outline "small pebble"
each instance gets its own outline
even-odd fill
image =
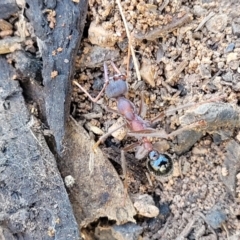
[[[125,125],[124,127],[122,127],[119,129],[113,132],[111,135],[115,138],[120,141],[126,136],[128,129]],[[109,126],[108,132],[110,132],[119,127],[124,123],[126,122],[124,120],[121,116],[110,128]]]
[[[155,205],[153,199],[150,195],[146,194],[138,196],[135,200],[134,205],[139,215],[146,217],[151,218],[155,217],[159,215],[159,210]]]
[[[102,25],[98,24],[97,25],[95,21],[92,21],[91,23],[88,31],[89,41],[93,44],[103,47],[107,47],[114,46],[117,41],[117,36],[115,36],[113,32],[108,30],[104,29]]]
[[[214,16],[208,21],[207,20],[206,27],[210,32],[215,33],[221,32],[226,28],[227,24],[228,16],[225,14],[218,14]]]
[[[220,228],[225,221],[226,221],[227,217],[225,213],[223,211],[219,210],[214,210],[212,211],[206,215],[206,220],[209,225],[213,228],[216,229]]]
[[[238,59],[238,53],[232,52],[228,54],[227,59],[227,63],[232,62],[230,61],[234,61]]]
[[[232,23],[232,27],[233,33],[235,36],[240,37],[240,24],[236,23]]]
[[[196,5],[193,7],[193,11],[196,16],[199,17],[206,15],[207,11],[204,7],[203,9],[200,5]]]
[[[209,65],[207,64],[201,64],[199,67],[200,73],[203,79],[204,78],[211,78],[211,70],[209,69],[211,69]]]
[[[226,167],[222,167],[221,173],[222,171],[222,176],[226,177],[229,173],[228,169]]]
[[[192,151],[193,154],[198,155],[206,155],[208,152],[209,151],[205,148],[198,147],[194,147]]]
[[[228,53],[233,51],[235,47],[235,44],[233,43],[231,43],[226,47],[225,52],[226,53]]]
[[[104,133],[99,127],[92,125],[89,121],[86,125],[85,123],[86,128],[90,131],[91,131],[96,134],[99,135],[103,135]]]
[[[64,180],[66,187],[70,188],[74,185],[75,181],[75,179],[70,175],[69,175],[65,177]]]
[[[127,223],[125,224],[119,225],[115,225],[111,226],[111,231],[109,232],[112,232],[113,236],[111,239],[116,239],[115,237],[117,236],[117,239],[125,240],[131,240],[140,239],[140,235],[142,234],[143,228],[140,226],[134,223]],[[108,239],[110,239],[109,237]]]
[[[150,96],[150,100],[151,102],[155,102],[156,98],[156,94],[151,94]]]
[[[184,162],[182,169],[182,174],[186,175],[190,170],[190,166],[191,166],[189,162],[185,161]]]
[[[150,61],[148,59],[144,59],[141,61],[143,61],[140,71],[141,76],[143,79],[145,81],[151,85],[149,86],[155,87],[155,83],[154,78],[156,72]]]
[[[233,85],[233,90],[237,92],[239,92],[240,90],[240,82],[237,82],[237,83]]]

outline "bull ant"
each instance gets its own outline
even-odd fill
[[[161,138],[168,139],[177,135],[184,130],[198,127],[204,125],[203,121],[198,121],[168,134],[163,130],[157,130],[151,127],[153,123],[160,121],[164,115],[170,111],[162,112],[157,116],[153,119],[149,121],[143,119],[141,116],[143,105],[143,98],[142,96],[140,107],[138,112],[133,103],[124,96],[128,90],[126,79],[126,75],[122,74],[112,61],[111,64],[116,73],[114,76],[110,77],[108,75],[108,71],[106,62],[104,62],[104,85],[102,89],[97,96],[98,97],[93,98],[80,84],[75,81],[72,82],[79,87],[90,99],[93,102],[97,102],[101,96],[104,91],[107,97],[116,99],[117,103],[117,111],[111,109],[111,111],[121,115],[125,119],[125,123],[110,132],[103,135],[99,139],[93,147],[94,151],[98,145],[114,132],[123,127],[127,125],[129,131],[127,135],[136,137],[139,141],[137,142],[125,147],[121,152],[121,159],[122,163],[125,162],[124,152],[136,148],[135,155],[136,159],[141,159],[148,155],[147,167],[149,171],[159,176],[165,176],[171,174],[173,166],[172,159],[168,155],[159,153],[158,151],[154,149],[152,144],[148,138],[149,137],[157,137]],[[189,104],[179,107],[171,111],[175,111],[184,108],[193,106],[197,103],[189,103]],[[124,176],[126,173],[124,171]]]

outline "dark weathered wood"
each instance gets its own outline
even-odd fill
[[[9,17],[10,15],[15,13],[19,10],[17,4],[16,5],[16,0],[3,0],[5,1],[0,1],[0,19],[5,19]]]
[[[71,81],[73,73],[73,63],[82,34],[87,10],[87,0],[80,0],[78,4],[68,0],[56,1],[32,0],[26,0],[27,6],[26,15],[33,26],[36,35],[39,48],[42,55],[43,67],[42,71],[43,85],[43,91],[45,104],[45,108],[46,122],[55,137],[56,146],[58,154],[61,155],[62,147],[62,141],[64,134],[65,124],[66,120],[69,115]],[[48,12],[45,11],[54,10],[56,13],[56,25],[52,30],[49,26],[49,23],[47,19]],[[58,75],[54,78],[50,78],[53,71],[57,71]],[[62,48],[62,52],[57,52],[57,48]],[[53,55],[53,51],[56,51],[56,55]]]
[[[39,130],[38,125],[29,114],[25,104],[21,89],[17,81],[12,80],[13,76],[16,72],[7,62],[3,57],[0,57],[0,67],[1,71],[0,78],[0,224],[0,239],[59,239],[63,240],[70,239],[79,239],[78,227],[76,223],[64,184],[58,171],[54,157],[48,148],[43,136]]]
[[[111,164],[104,156],[100,149],[96,149],[95,153],[92,148],[95,142],[89,138],[89,136],[82,126],[71,120],[67,124],[64,142],[65,149],[63,158],[59,162],[59,167],[63,177],[70,176],[75,180],[74,186],[69,186],[69,195],[77,221],[80,227],[85,227],[102,217],[106,217],[110,220],[114,220],[118,224],[135,221],[133,217],[136,213],[132,203],[127,195],[126,197],[124,187],[116,171]]]

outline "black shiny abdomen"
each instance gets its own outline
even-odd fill
[[[148,158],[147,167],[150,172],[157,176],[166,176],[170,174],[173,170],[173,162],[171,158],[168,155],[159,153],[155,150],[154,150],[150,152]]]

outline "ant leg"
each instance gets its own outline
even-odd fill
[[[120,71],[112,61],[111,60],[111,64],[114,70],[120,75],[122,75],[122,73]]]
[[[200,129],[207,126],[207,125],[206,121],[202,120],[200,120],[196,122],[182,127],[181,128],[176,130],[169,134],[168,133],[168,138],[170,138],[174,137],[178,135],[182,132],[186,130],[190,130],[196,128],[200,128]]]
[[[129,151],[138,146],[139,144],[139,142],[135,142],[137,143],[133,143],[123,148],[124,152]]]
[[[148,128],[143,130],[137,131],[132,131],[127,133],[128,136],[132,136],[137,138],[148,137],[157,137],[161,138],[166,139],[169,137],[167,133],[162,129],[163,130],[157,130],[152,128]]]
[[[104,77],[105,81],[104,85],[102,89],[97,96],[98,97],[93,98],[80,84],[75,81],[72,82],[77,86],[89,97],[92,102],[97,102],[101,96],[107,86],[109,82],[107,67],[106,62],[104,62]]]
[[[126,123],[123,124],[109,132],[101,136],[98,140],[94,145],[93,148],[93,150],[96,154],[96,149],[100,144],[100,143],[104,142],[107,137],[108,137],[114,132],[118,130],[126,125]]]
[[[124,193],[124,199],[123,203],[124,205],[122,206],[125,206],[125,204],[127,196],[128,190],[127,173],[127,167],[125,155],[125,152],[130,150],[134,148],[140,144],[138,143],[135,143],[131,144],[125,147],[121,150],[121,165],[123,172],[123,177]]]
[[[121,150],[121,165],[123,172],[123,183],[124,187],[123,200],[123,206],[125,206],[127,196],[128,192],[128,188],[127,175],[127,171],[126,160],[125,156],[124,152],[125,154],[124,150]]]
[[[144,92],[141,92],[141,100],[139,109],[138,114],[140,116],[143,118],[145,118],[146,114],[146,108],[147,110],[146,105],[144,102]]]
[[[207,123],[205,122],[207,121],[201,120],[194,123],[187,125],[176,130],[169,134],[168,134],[163,130],[156,130],[150,129],[139,131],[132,131],[127,133],[128,136],[141,137],[156,137],[160,138],[167,139],[174,137],[181,133],[183,131],[192,129],[197,128],[201,128],[206,127]]]
[[[103,106],[103,110],[104,109],[108,112],[114,113],[118,115],[122,116],[118,111],[107,106]]]
[[[131,53],[131,49],[132,43],[131,45],[132,39],[132,34],[130,34],[128,41],[128,48],[127,63],[127,78],[129,77],[130,63]]]
[[[203,101],[199,103],[194,103],[196,102],[189,103],[173,109],[161,112],[161,113],[154,118],[150,120],[150,123],[155,123],[162,120],[163,117],[168,114],[173,113],[176,111],[186,108],[187,108],[200,105],[202,104],[211,102],[220,100],[226,97],[225,95],[221,96],[214,97],[208,100]]]

